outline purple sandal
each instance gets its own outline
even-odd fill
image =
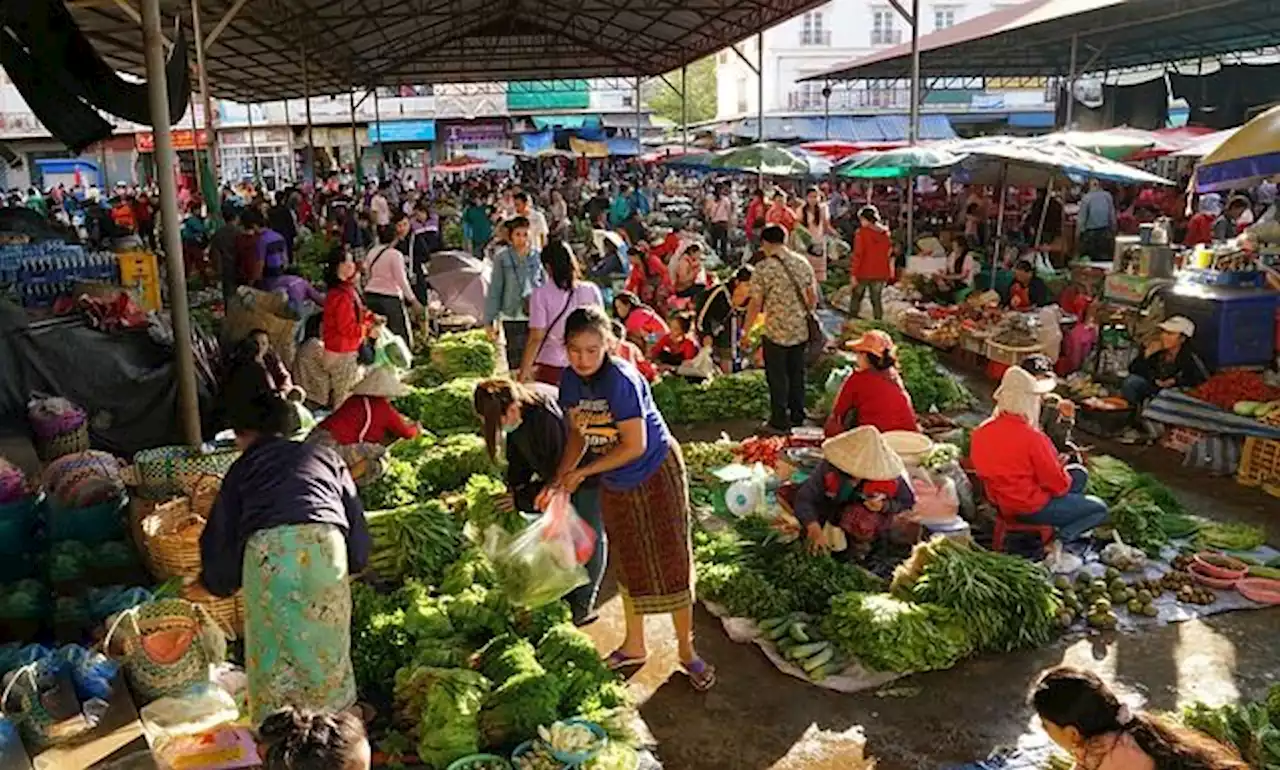
[[[647,660],[647,655],[643,656],[633,657],[627,655],[620,650],[616,650],[605,658],[605,664],[610,671],[617,671],[635,668],[639,668],[646,664]]]
[[[716,684],[716,672],[714,667],[699,658],[687,664],[681,664],[692,686],[697,692],[706,692]]]

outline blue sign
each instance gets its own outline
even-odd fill
[[[402,142],[425,142],[436,141],[436,128],[434,120],[405,120],[370,124],[370,141],[376,144]]]

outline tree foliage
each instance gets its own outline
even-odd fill
[[[688,84],[687,88],[688,110],[688,120],[690,124],[715,118],[717,111],[716,65],[714,56],[709,56],[692,63],[687,67]],[[660,78],[655,78],[644,86],[642,96],[645,104],[656,116],[670,120],[679,125],[681,121],[681,96]],[[680,69],[665,74],[665,79],[677,88],[683,88]]]

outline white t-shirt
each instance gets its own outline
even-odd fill
[[[375,225],[379,227],[390,225],[391,212],[389,203],[386,197],[380,194],[375,194],[370,201],[370,209]]]
[[[549,227],[545,216],[540,210],[531,207],[528,212],[522,215],[517,213],[517,216],[524,216],[529,222],[529,229],[531,242],[534,248],[540,251],[545,247],[549,234]]]

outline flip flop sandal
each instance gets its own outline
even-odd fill
[[[632,668],[638,668],[644,665],[647,661],[647,656],[632,657],[628,656],[620,650],[616,650],[605,658],[605,664],[610,671],[617,671]]]
[[[705,692],[712,688],[717,682],[715,668],[699,658],[687,664],[682,664],[682,667],[689,678],[690,683],[697,692]]]

